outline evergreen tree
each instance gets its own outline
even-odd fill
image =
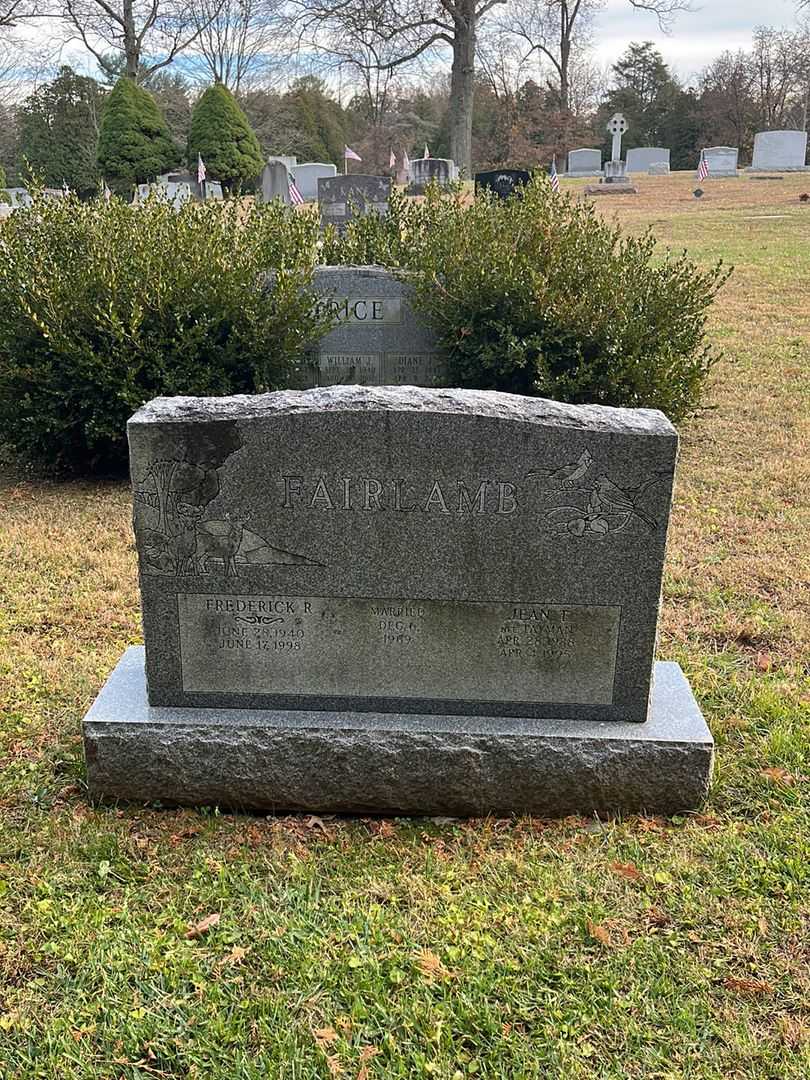
[[[152,95],[129,78],[120,78],[104,103],[98,149],[98,164],[100,171],[112,190],[128,195],[135,184],[147,182],[178,164],[179,154],[171,139],[167,125]]]
[[[94,79],[78,75],[69,67],[63,67],[55,80],[44,85],[27,98],[17,111],[18,138],[17,145],[17,159],[21,167],[29,169],[49,187],[60,187],[65,181],[70,188],[82,194],[92,193],[98,186],[98,170],[96,156],[102,98],[101,88]]]
[[[198,155],[203,158],[209,176],[221,182],[228,192],[238,192],[242,186],[255,180],[263,168],[264,161],[258,141],[244,113],[229,90],[220,82],[208,88],[199,99],[192,113],[188,143],[188,164],[191,169],[196,168]]]
[[[313,76],[306,76],[294,81],[283,101],[292,109],[300,135],[297,144],[299,156],[311,161],[332,162],[341,167],[343,163],[343,153],[347,137],[347,119],[339,103],[328,95],[326,85],[319,79]]]

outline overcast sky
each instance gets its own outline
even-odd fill
[[[633,9],[628,0],[608,0],[595,26],[595,43],[599,63],[612,64],[631,41],[652,40],[670,66],[683,80],[688,81],[724,50],[749,47],[755,26],[791,27],[796,25],[796,0],[716,0],[693,0],[693,12],[679,14],[670,34],[663,34],[654,15]]]

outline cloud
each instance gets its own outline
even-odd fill
[[[760,0],[695,0],[695,10],[678,15],[669,34],[662,32],[654,15],[648,12],[635,10],[627,0],[608,0],[595,25],[594,41],[598,62],[611,65],[632,41],[652,40],[669,65],[687,83],[724,50],[750,47],[754,29],[761,25],[787,27],[796,26],[796,0],[770,0],[765,10]]]

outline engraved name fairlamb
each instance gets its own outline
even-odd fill
[[[486,479],[477,482],[431,479],[421,483],[413,483],[403,478],[356,477],[346,476],[335,478],[282,475],[282,507],[289,509],[303,507],[330,511],[343,510],[414,512],[469,515],[474,514],[510,515],[519,509],[517,486],[510,482]]]

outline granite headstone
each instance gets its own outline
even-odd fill
[[[501,199],[507,199],[520,192],[520,189],[530,182],[531,175],[527,170],[508,169],[483,171],[475,174],[475,191],[489,191]]]
[[[317,180],[318,200],[322,225],[332,224],[340,230],[354,217],[375,213],[381,215],[387,214],[392,184],[392,178],[374,175],[353,174],[321,177]]]
[[[664,552],[677,444],[676,433],[661,412],[569,405],[490,392],[354,386],[246,397],[156,399],[132,416],[129,435],[146,650],[130,648],[83,722],[90,789],[95,796],[291,809],[468,813],[676,812],[698,806],[708,790],[712,740],[677,664],[653,664]]]
[[[702,152],[708,167],[707,179],[727,177],[736,177],[738,173],[738,148],[727,146],[706,147]]]
[[[425,189],[430,182],[434,182],[440,186],[447,186],[458,178],[458,171],[456,165],[451,159],[432,158],[423,158],[411,160],[409,169],[410,183],[408,190],[409,194],[423,194]]]
[[[275,199],[279,199],[286,205],[290,205],[291,201],[289,189],[289,175],[286,165],[280,160],[270,160],[264,167],[260,176],[258,188],[262,202],[269,203]]]
[[[668,174],[670,166],[670,149],[655,147],[637,147],[628,149],[626,159],[626,170],[628,174],[639,173],[649,173],[650,167],[664,165]]]
[[[318,179],[323,178],[335,177],[337,173],[336,165],[330,163],[302,163],[295,166],[290,170],[300,194],[307,201],[315,201],[318,197]]]
[[[435,333],[413,307],[408,285],[381,266],[324,266],[315,269],[312,287],[319,299],[318,303],[334,317],[336,326],[307,351],[295,385],[299,388],[340,384],[437,386],[446,382],[444,363],[439,353]]]
[[[806,171],[807,131],[795,130],[773,130],[758,132],[755,136],[751,170]]]
[[[568,155],[568,168],[567,175],[572,178],[598,176],[602,175],[602,156],[600,149],[581,148],[570,151]]]

